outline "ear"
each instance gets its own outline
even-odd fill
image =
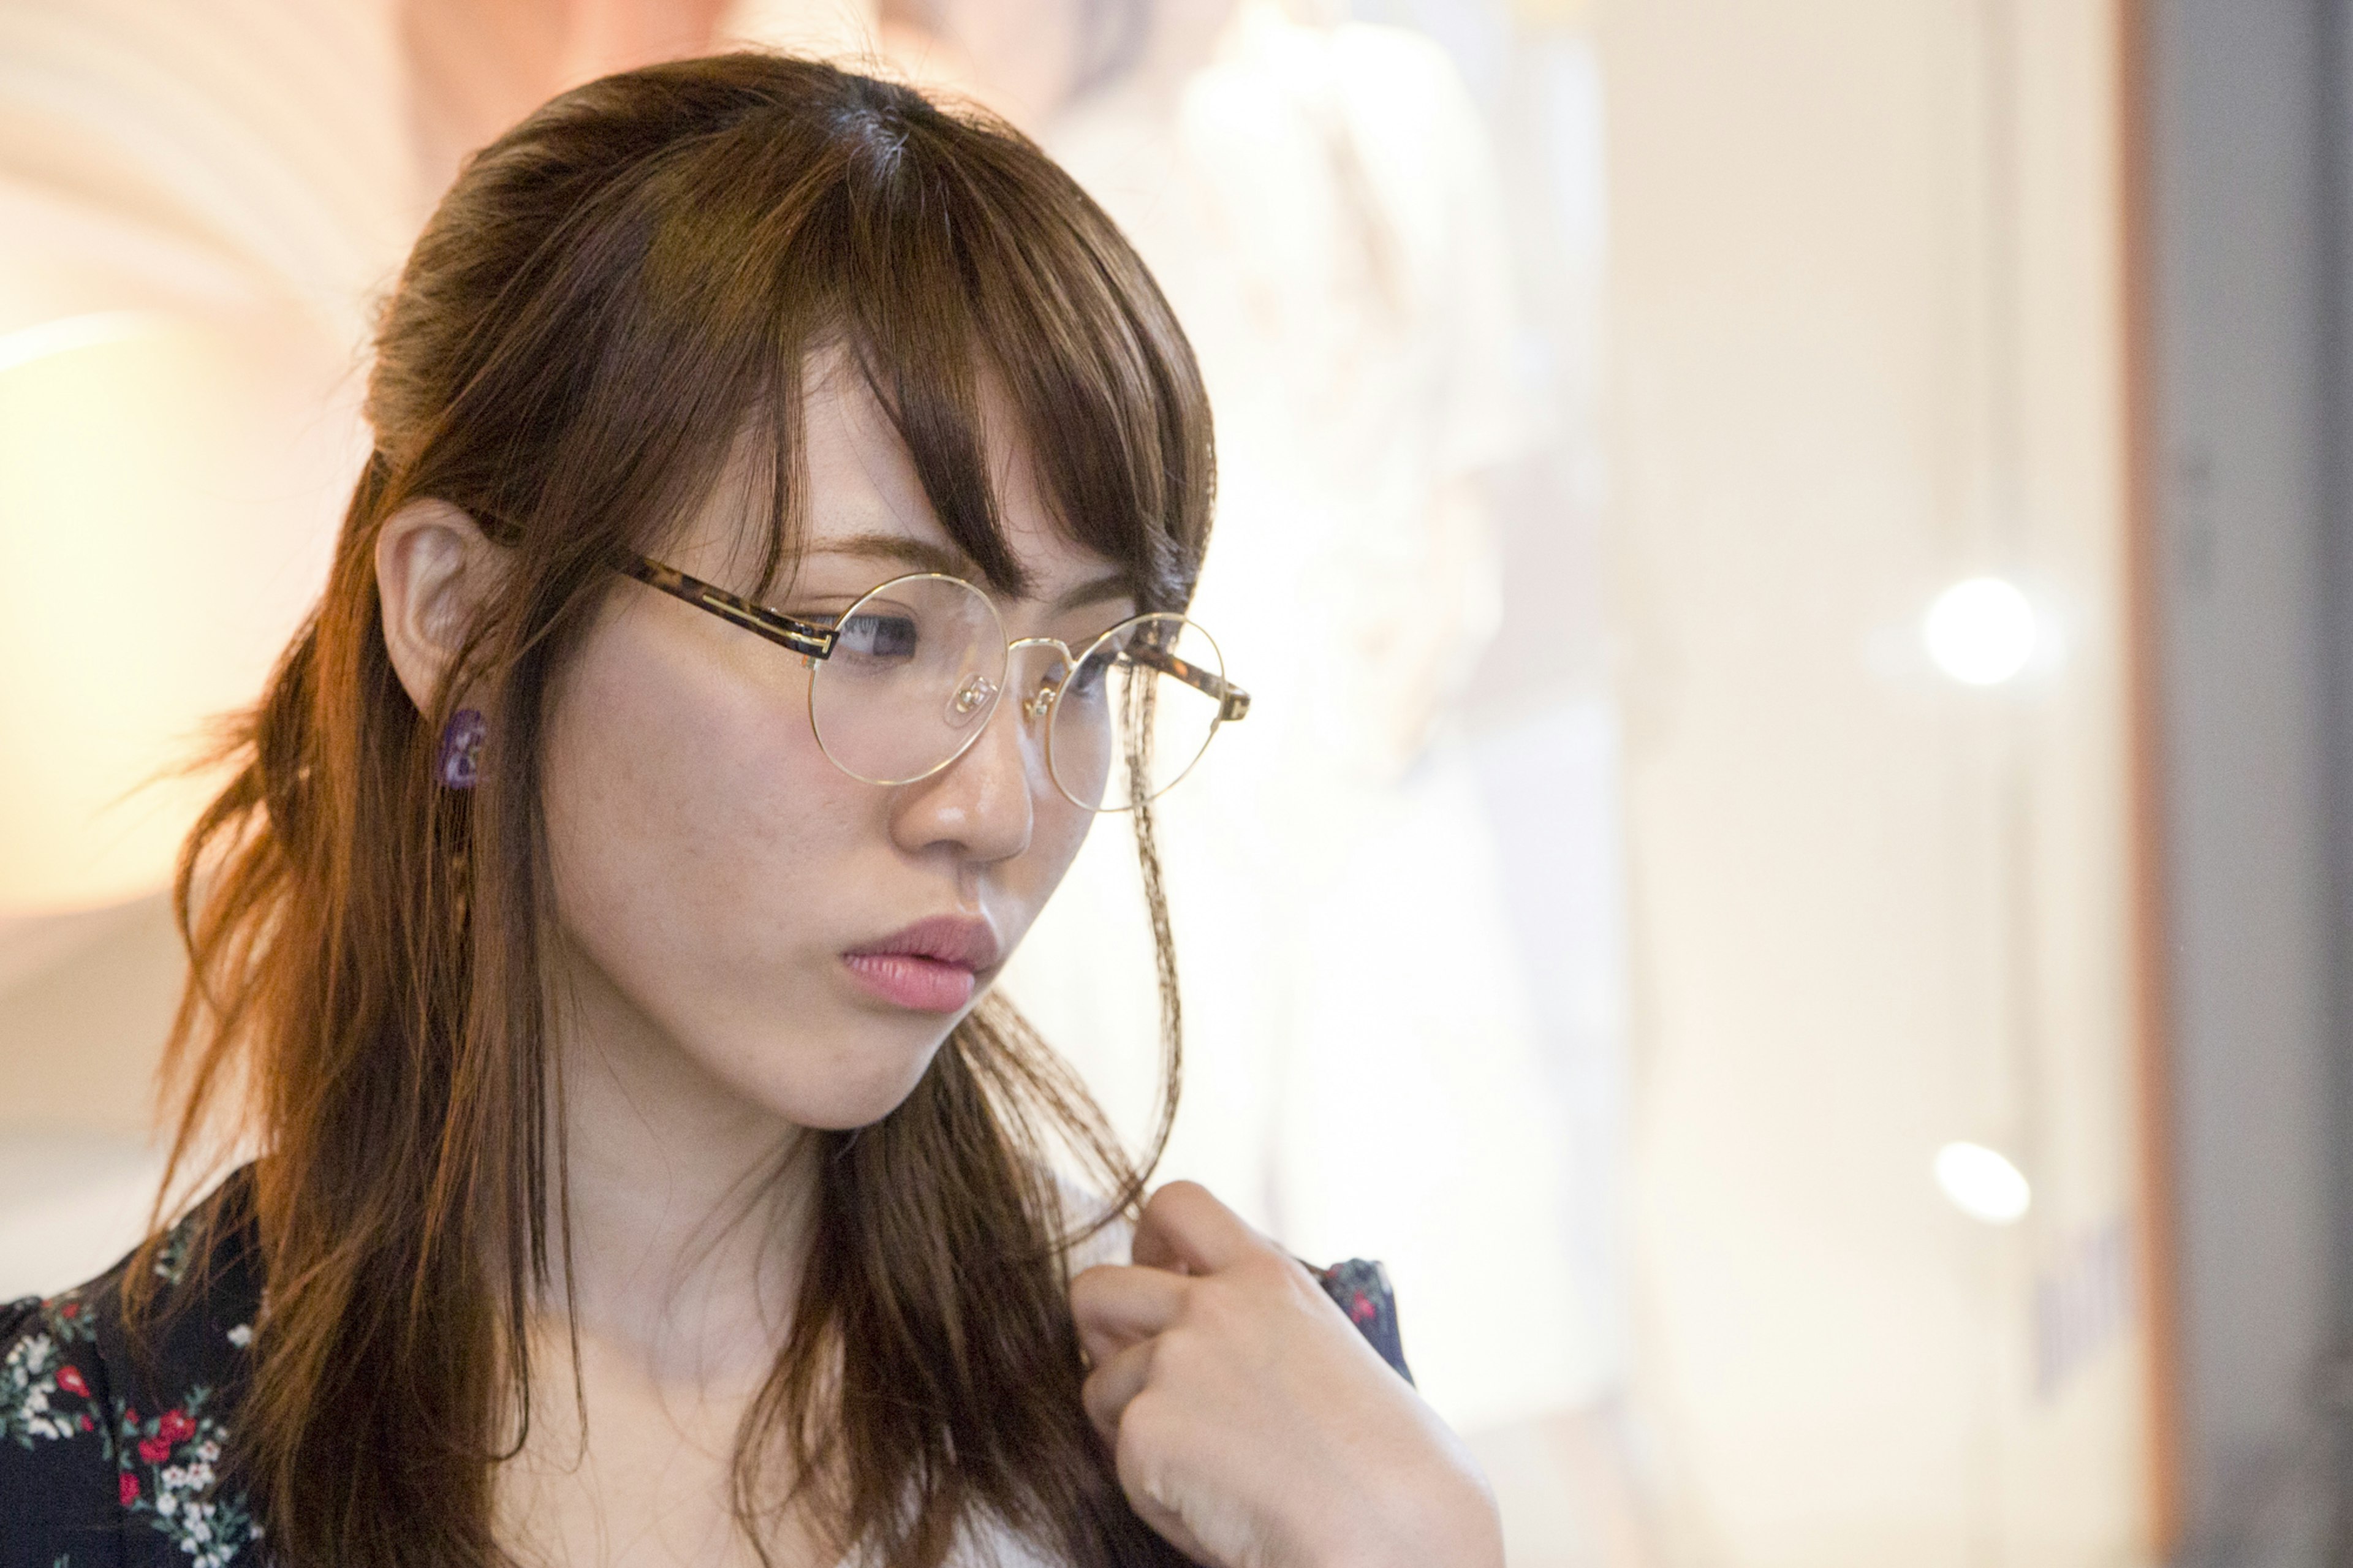
[[[384,633],[392,664],[402,685],[420,711],[429,710],[473,621],[475,611],[503,569],[499,552],[465,511],[439,500],[421,499],[403,506],[380,530],[375,554]]]

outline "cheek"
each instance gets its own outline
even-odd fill
[[[911,1087],[937,1040],[877,1039],[843,1005],[835,970],[842,937],[831,914],[841,889],[855,886],[886,840],[879,793],[840,773],[818,752],[789,670],[748,676],[692,644],[635,634],[626,619],[591,635],[557,690],[543,773],[558,923],[579,976],[585,1025],[609,1040],[638,1040],[648,1052],[672,1052],[737,1095],[800,1125],[858,1125],[884,1114]]]
[[[558,856],[559,904],[583,921],[627,925],[647,942],[690,935],[770,942],[791,935],[786,912],[799,904],[803,880],[821,878],[826,860],[843,850],[845,818],[810,763],[830,772],[807,738],[807,722],[784,691],[765,691],[678,658],[655,639],[629,637],[625,622],[610,634],[591,638],[557,693],[544,770],[550,837]]]
[[[1027,852],[999,868],[996,876],[1003,899],[991,909],[1010,946],[1020,940],[1065,877],[1091,832],[1126,833],[1131,829],[1124,816],[1103,816],[1073,807],[1049,786],[1037,805],[1030,843]]]

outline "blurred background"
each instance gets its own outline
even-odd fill
[[[2342,0],[0,0],[0,1296],[59,1287],[106,1267],[137,1235],[156,1180],[152,1072],[183,972],[161,889],[205,784],[172,776],[213,715],[248,700],[313,595],[367,436],[356,415],[369,315],[458,161],[554,91],[609,69],[747,42],[826,53],[982,101],[1044,142],[1136,239],[1200,350],[1220,421],[1220,521],[1198,611],[1259,704],[1170,803],[1163,840],[1187,994],[1189,1085],[1165,1173],[1199,1176],[1304,1256],[1385,1258],[1424,1388],[1489,1465],[1519,1568],[2353,1563],[2353,34]],[[1134,1130],[1150,1114],[1149,955],[1125,848],[1101,834],[1004,984]]]

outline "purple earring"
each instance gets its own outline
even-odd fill
[[[438,758],[438,775],[442,784],[453,790],[471,790],[477,783],[480,756],[488,725],[480,711],[472,708],[461,708],[452,715],[442,733]]]

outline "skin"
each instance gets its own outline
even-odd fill
[[[1069,866],[1091,822],[1045,776],[1036,730],[1004,702],[971,750],[930,779],[889,788],[853,780],[822,754],[807,721],[807,670],[782,650],[643,585],[617,578],[554,691],[543,783],[555,880],[557,1012],[548,1045],[560,1069],[586,1430],[576,1418],[561,1298],[544,1319],[531,1441],[500,1476],[501,1529],[537,1559],[571,1563],[707,1563],[753,1560],[728,1515],[727,1473],[737,1422],[781,1342],[806,1246],[811,1131],[879,1121],[910,1092],[957,1018],[881,1001],[854,983],[842,954],[934,914],[985,919],[1008,956]],[[1228,1568],[1500,1565],[1500,1537],[1485,1487],[1456,1441],[1293,1263],[1202,1190],[1180,1182],[1156,1194],[1138,1231],[1134,1266],[1091,1268],[1074,1282],[1071,1304],[1094,1367],[1085,1398],[1138,1510],[1198,1560]],[[796,612],[830,613],[909,563],[878,557],[877,539],[915,552],[950,548],[902,447],[860,385],[820,362],[807,390],[807,551],[788,585],[752,584],[758,542],[744,487],[729,476],[662,553],[671,565]],[[421,500],[386,522],[376,556],[387,646],[406,690],[428,701],[502,555],[456,508]],[[1024,446],[999,420],[989,447],[1012,546],[1031,574],[1032,597],[997,597],[1008,637],[1050,636],[1076,645],[1134,611],[1111,564],[1064,538],[1035,489]],[[808,1540],[771,1542],[779,1563],[825,1563]]]

